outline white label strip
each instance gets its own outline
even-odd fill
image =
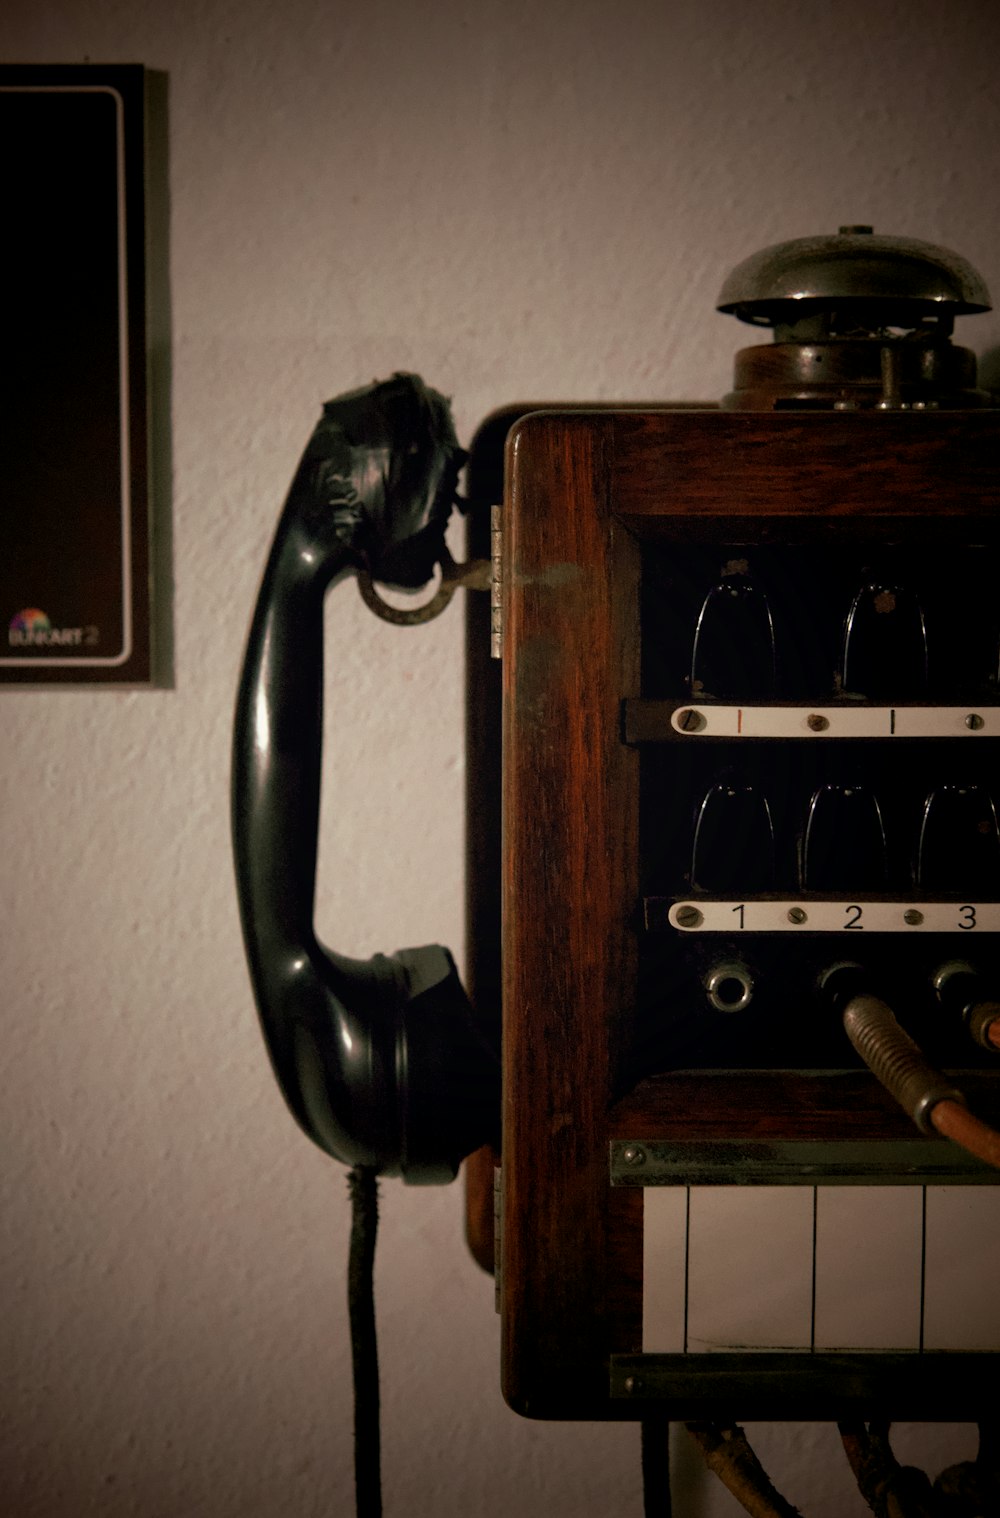
[[[693,705],[679,708],[671,714],[671,727],[683,737],[697,737],[811,739],[838,738],[940,738],[996,736],[1000,731],[1000,707],[902,707],[846,706],[820,707]]]
[[[673,1186],[643,1188],[644,1223],[643,1228],[643,1348],[645,1352],[682,1353],[686,1348],[687,1302],[688,1188]]]
[[[923,1348],[930,1350],[954,1349],[976,1351],[1000,1349],[1000,1301],[996,1289],[996,1263],[1000,1250],[1000,1187],[983,1187],[981,1196],[974,1199],[965,1195],[966,1188],[929,1186],[926,1193],[926,1270]]]
[[[813,1205],[812,1187],[725,1186],[714,1188],[691,1188],[689,1216],[686,1349],[692,1353],[741,1350],[809,1349],[811,1344]]]
[[[826,1186],[817,1190],[815,1261],[814,1345],[818,1349],[877,1349],[887,1347],[910,1350],[920,1349],[923,1278],[923,1190],[919,1187],[868,1186],[856,1187]]]
[[[942,933],[1000,933],[1000,903],[983,903],[872,901],[853,903],[842,900],[786,900],[714,901],[698,900],[673,903],[667,916],[671,926],[685,933],[857,932]]]

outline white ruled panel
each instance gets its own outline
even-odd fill
[[[996,1289],[997,1265],[1000,1260],[1000,1187],[973,1186],[967,1187],[928,1187],[926,1202],[925,1290],[923,1347],[928,1350],[1000,1350],[1000,1294]]]
[[[647,1353],[682,1353],[685,1349],[685,1328],[688,1188],[683,1187],[644,1187],[643,1280],[643,1350]]]
[[[918,1350],[921,1340],[923,1189],[916,1186],[827,1186],[817,1190],[815,1294],[815,1346],[817,1350],[886,1349]]]
[[[644,1189],[643,1349],[646,1354],[781,1349],[811,1351],[1000,1351],[1000,1298],[995,1288],[996,1261],[1000,1258],[1000,1186],[842,1186],[648,1187]]]
[[[810,1349],[811,1333],[814,1191],[810,1186],[692,1187],[688,1249],[687,1350],[692,1353],[745,1349]]]

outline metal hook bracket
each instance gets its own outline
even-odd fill
[[[431,599],[421,606],[413,608],[399,608],[388,603],[380,595],[370,573],[366,568],[360,567],[357,572],[359,591],[368,608],[382,619],[395,625],[405,626],[420,625],[433,620],[445,610],[458,588],[489,590],[491,585],[491,561],[482,557],[458,564],[452,557],[447,547],[443,547],[438,563],[441,574],[440,584]]]

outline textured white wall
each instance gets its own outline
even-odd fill
[[[713,296],[731,264],[768,242],[860,221],[956,247],[999,287],[995,186],[1000,108],[995,71],[1000,13],[991,0],[761,0],[369,2],[247,0],[10,0],[0,19],[0,52],[11,61],[140,61],[169,75],[171,384],[158,398],[170,407],[176,688],[147,692],[10,690],[2,694],[2,885],[0,1507],[15,1518],[296,1518],[350,1510],[350,1413],[344,1296],[347,1215],[345,1176],[299,1135],[274,1089],[252,1011],[236,918],[227,829],[228,727],[245,628],[277,509],[323,398],[397,368],[413,368],[453,397],[462,437],[494,406],[525,395],[713,397],[725,390],[740,328],[713,314]],[[459,1188],[428,1192],[387,1185],[379,1265],[388,1514],[639,1515],[638,1437],[633,1428],[528,1425],[501,1405],[491,1285],[464,1254]],[[461,936],[461,645],[458,614],[411,634],[376,625],[345,590],[329,605],[331,733],[319,929],[348,953]],[[811,1518],[860,1514],[831,1427],[758,1430],[774,1478]],[[735,1505],[681,1456],[684,1518],[723,1518]],[[943,1463],[968,1446],[966,1433],[904,1430],[908,1449]],[[970,346],[997,342],[993,317],[966,323]]]

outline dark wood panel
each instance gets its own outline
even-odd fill
[[[501,699],[501,664],[490,656],[490,597],[482,593],[465,597],[466,636],[466,988],[481,1018],[492,1020],[499,1030],[501,1011],[500,973]],[[480,425],[470,445],[465,487],[468,503],[467,558],[490,557],[490,507],[503,501],[505,444],[510,429],[526,415],[543,410],[579,412],[607,412],[627,404],[647,411],[708,409],[709,403],[604,402],[600,403],[532,400],[512,403],[491,413]],[[466,1199],[466,1236],[477,1262],[486,1270],[493,1270],[493,1150],[471,1158],[463,1170]]]
[[[873,1144],[922,1138],[915,1125],[884,1088],[867,1072],[699,1071],[670,1073],[643,1081],[611,1110],[608,1122],[609,1137],[623,1139],[707,1141],[737,1140],[834,1142],[845,1139]],[[985,1118],[1000,1116],[1000,1090],[995,1076],[968,1071],[955,1076],[971,1107]]]
[[[587,1416],[606,1399],[609,1334],[607,1163],[605,1116],[611,1088],[611,1047],[635,981],[635,945],[630,935],[607,930],[624,921],[637,889],[638,757],[619,742],[618,692],[634,689],[638,678],[638,556],[634,541],[613,522],[608,499],[608,419],[567,417],[557,420],[529,417],[515,427],[508,445],[510,492],[505,520],[505,639],[517,655],[504,660],[503,892],[504,920],[503,1322],[505,1395],[518,1410],[536,1416]],[[568,900],[575,906],[554,933],[557,909]],[[553,501],[570,502],[573,509],[554,511]]]
[[[989,519],[1000,512],[1000,478],[996,466],[1000,412],[963,413],[749,414],[708,411],[690,414],[622,412],[615,415],[613,488],[617,513],[636,524],[678,514],[699,519],[755,517],[808,518],[816,512],[843,531],[843,518],[852,519],[851,532],[863,531],[866,521],[919,522],[924,517],[936,522],[951,514]]]
[[[465,599],[465,817],[465,865],[465,987],[481,1019],[499,1028],[501,1017],[501,663],[491,657],[491,610],[489,594],[469,594]],[[491,556],[491,506],[503,502],[505,445],[510,429],[526,415],[543,410],[576,411],[611,411],[613,403],[594,404],[566,401],[525,400],[501,407],[483,419],[470,445],[465,484],[467,503],[467,559]],[[493,1148],[471,1156],[464,1168],[466,1238],[475,1259],[486,1271],[494,1270],[493,1204]]]

